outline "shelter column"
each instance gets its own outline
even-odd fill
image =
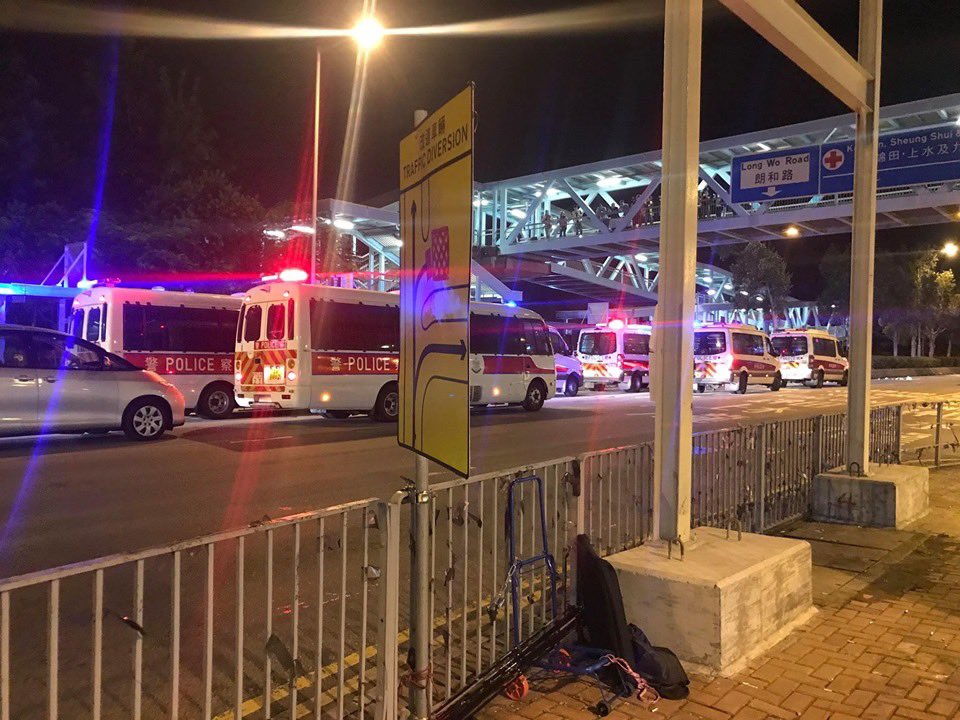
[[[869,107],[859,107],[856,116],[856,131],[850,292],[850,359],[848,403],[847,468],[857,467],[867,473],[870,448],[870,403],[872,352],[873,310],[879,103],[882,21],[882,0],[860,0],[859,46],[858,61],[870,75],[867,97]]]
[[[663,131],[663,161],[658,323],[657,328],[656,380],[654,384],[655,414],[655,521],[661,540],[685,540],[690,536],[693,359],[692,351],[697,233],[697,189],[699,181],[699,131],[702,19],[702,0],[665,0]]]

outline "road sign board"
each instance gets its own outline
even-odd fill
[[[817,190],[819,177],[817,167],[819,159],[817,148],[801,148],[754,155],[740,156],[733,159],[732,168],[732,176],[733,201],[738,202],[762,201],[782,197],[791,197],[815,194]]]
[[[731,194],[733,202],[749,202],[847,192],[853,192],[854,142],[850,140],[816,146],[739,156],[732,159]],[[878,139],[878,187],[884,188],[960,179],[960,126],[952,124],[883,135]],[[782,174],[791,168],[809,167],[809,174],[803,180],[803,173],[791,172],[788,182]]]
[[[400,227],[402,240],[400,278],[401,327],[399,444],[465,477],[469,474],[469,319],[473,174],[473,88],[472,84],[427,118],[400,143]]]

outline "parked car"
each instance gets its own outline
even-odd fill
[[[694,379],[696,390],[703,393],[708,386],[720,387],[743,394],[751,384],[765,385],[772,391],[778,391],[783,385],[778,360],[774,354],[767,335],[753,326],[741,324],[712,324],[700,328],[694,331]]]
[[[556,371],[556,393],[570,397],[576,396],[583,383],[583,365],[566,343],[562,336],[556,328],[548,326],[549,333],[554,355],[554,359]]]
[[[801,382],[811,387],[822,388],[824,381],[836,382],[841,386],[846,386],[848,381],[849,361],[841,355],[838,349],[836,338],[824,331],[811,329],[799,329],[778,332],[771,335],[771,344],[780,361],[780,368],[784,383],[793,382]]]
[[[120,357],[104,350],[90,342],[56,331],[0,324],[0,437],[44,433],[74,433],[122,430],[132,439],[144,441],[157,439],[166,431],[184,423],[184,397],[175,387],[153,372],[142,370]]]

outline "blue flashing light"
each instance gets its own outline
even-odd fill
[[[8,284],[4,283],[0,283],[0,295],[13,295],[20,294],[16,289]]]
[[[514,308],[518,306],[516,302],[511,300],[506,302],[505,305],[508,307]]]
[[[92,288],[98,284],[98,280],[92,279],[83,278],[77,282],[77,287],[83,290]]]

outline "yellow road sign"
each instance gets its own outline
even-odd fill
[[[400,143],[400,189],[401,268],[400,291],[401,321],[399,444],[446,467],[465,478],[469,473],[469,319],[473,174],[473,88],[472,84],[427,118]]]

